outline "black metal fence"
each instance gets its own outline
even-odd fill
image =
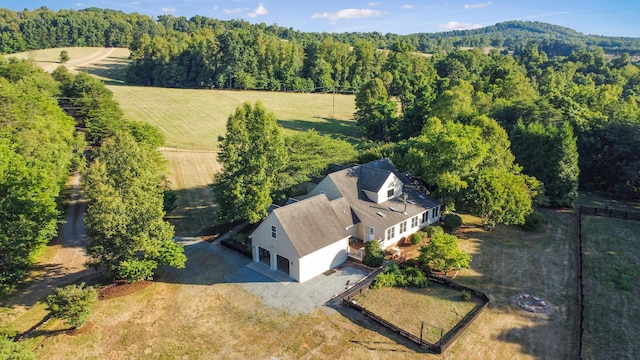
[[[581,205],[580,210],[580,215],[588,215],[604,217],[609,217],[627,220],[631,220],[640,221],[640,213],[636,212],[632,212],[607,208],[585,207]]]
[[[380,268],[357,284],[341,294],[343,304],[356,309],[366,316],[396,333],[423,347],[440,354],[447,350],[472,323],[486,310],[489,305],[489,298],[483,293],[474,289],[458,284],[446,278],[433,275],[427,275],[429,280],[460,291],[465,290],[477,297],[481,301],[477,305],[462,318],[453,328],[443,335],[437,343],[428,342],[412,333],[393,324],[362,306],[355,301],[356,296],[367,290],[377,275],[385,269]]]

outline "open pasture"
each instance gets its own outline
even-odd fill
[[[321,133],[338,136],[353,142],[358,142],[359,132],[352,118],[355,111],[354,95],[330,94],[282,93],[258,91],[208,90],[196,89],[174,89],[112,85],[109,86],[124,112],[127,119],[143,121],[156,125],[166,135],[166,146],[189,150],[216,150],[218,146],[218,137],[225,135],[227,118],[243,103],[261,101],[270,112],[274,113],[285,134],[300,130],[315,129]]]

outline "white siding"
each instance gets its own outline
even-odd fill
[[[348,252],[348,238],[345,238],[316,251],[304,257],[299,260],[300,267],[296,280],[303,282],[315,277],[326,271],[339,266],[347,260]]]
[[[252,246],[253,260],[259,262],[258,246],[270,251],[271,261],[271,268],[277,271],[277,254],[290,260],[290,276],[296,280],[299,272],[298,256],[289,238],[282,228],[276,216],[270,214],[256,229],[251,235],[252,241]],[[271,225],[276,226],[276,239],[272,238]]]
[[[402,194],[402,188],[403,184],[398,177],[391,173],[382,186],[378,194],[377,199],[377,203],[381,203],[389,200],[398,196]],[[388,191],[393,189],[393,196],[388,196]]]

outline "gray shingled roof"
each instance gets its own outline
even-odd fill
[[[369,191],[377,193],[391,174],[391,171],[386,170],[370,166],[361,166],[359,170],[358,179],[358,186],[360,189]]]
[[[366,223],[375,223],[387,228],[410,218],[438,205],[439,203],[427,196],[425,190],[418,184],[412,181],[405,175],[399,172],[389,159],[382,159],[329,174],[329,176],[352,209],[353,213],[362,221]],[[405,203],[402,196],[392,199],[380,204],[369,201],[362,193],[360,183],[366,180],[360,178],[374,173],[370,168],[384,170],[392,172],[404,183],[403,192],[407,194],[406,215],[402,212],[405,208]]]
[[[349,236],[344,224],[349,221],[343,221],[336,213],[325,194],[320,194],[276,209],[272,212],[277,218],[290,239],[299,257],[303,257]],[[340,209],[339,203],[335,206]]]

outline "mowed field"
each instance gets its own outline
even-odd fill
[[[87,326],[79,332],[67,333],[62,322],[52,321],[30,341],[40,359],[82,359],[211,359],[325,359],[329,358],[364,359],[576,359],[578,349],[577,216],[575,210],[547,210],[545,228],[533,234],[512,226],[498,226],[492,233],[482,230],[476,217],[463,215],[465,226],[460,233],[459,245],[473,256],[472,269],[462,271],[455,280],[486,293],[492,301],[490,306],[444,355],[425,354],[395,335],[367,320],[351,309],[317,310],[311,313],[291,314],[264,304],[261,299],[238,284],[228,282],[226,276],[237,270],[229,267],[222,253],[211,251],[207,242],[187,246],[187,269],[162,269],[157,281],[136,293],[98,302]],[[175,112],[164,120],[166,129],[185,132],[164,153],[169,162],[170,178],[181,199],[180,210],[172,214],[180,236],[196,236],[203,226],[212,220],[214,201],[207,186],[215,172],[219,170],[209,137],[216,139],[215,131],[224,131],[224,122],[232,110],[243,101],[254,101],[259,94],[287,131],[315,128],[322,132],[341,132],[347,138],[357,139],[357,131],[351,119],[352,110],[326,110],[327,101],[317,107],[301,102],[304,94],[282,94],[283,99],[267,100],[271,93],[204,90],[175,90],[122,86],[119,77],[124,59],[111,56],[97,65],[83,65],[82,69],[104,78],[120,102],[128,118],[152,122],[141,109],[151,110],[143,98],[156,99],[158,107],[173,101],[177,104],[164,106],[164,113]],[[598,279],[600,264],[590,270],[595,297],[594,310],[606,310],[595,317],[585,334],[585,340],[594,343],[585,349],[586,358],[612,358],[607,354],[621,354],[622,359],[637,352],[637,292],[615,292]],[[637,264],[639,230],[625,221],[613,224],[622,238],[621,248],[608,248],[601,254],[611,260],[622,258],[622,248],[636,251],[627,264]],[[546,315],[523,312],[512,304],[512,298],[523,293],[544,297],[553,307],[553,313]],[[602,324],[608,322],[611,294],[619,311],[620,324],[631,333],[619,343]],[[45,312],[39,303],[22,316],[16,327],[27,328],[24,321],[37,322]],[[619,238],[610,236],[607,224],[590,230],[605,243]],[[399,311],[412,311],[396,299],[389,298],[388,306]],[[625,352],[611,353],[605,346],[608,341],[613,348],[623,347]],[[217,93],[229,109],[215,107]],[[187,115],[188,109],[202,107],[197,116]],[[206,140],[192,138],[207,132]],[[300,115],[303,108],[311,109],[307,116]],[[332,94],[323,96],[333,106]],[[214,114],[206,118],[209,109],[217,109]],[[247,98],[231,99],[244,93]],[[139,115],[133,115],[136,107],[140,108]]]

